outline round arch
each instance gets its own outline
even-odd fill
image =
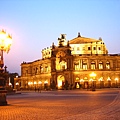
[[[58,89],[62,89],[63,86],[65,81],[65,77],[63,75],[59,75],[57,78],[57,83]]]

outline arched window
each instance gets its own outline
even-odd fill
[[[45,72],[48,72],[48,66],[45,66]]]
[[[92,62],[91,63],[91,69],[96,69],[96,66],[94,61]]]
[[[103,62],[99,62],[99,69],[103,69]]]
[[[110,69],[110,62],[108,60],[106,63],[106,69]]]
[[[43,66],[41,64],[40,69],[40,73],[43,73]]]
[[[79,70],[79,62],[75,62],[74,65],[75,70]]]
[[[60,63],[60,69],[62,70],[67,69],[67,63],[66,62],[62,60]]]
[[[83,62],[82,66],[83,70],[87,70],[87,63],[85,62]]]

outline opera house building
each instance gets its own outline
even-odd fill
[[[96,39],[82,37],[79,32],[77,37],[71,40],[66,40],[66,34],[61,34],[61,35],[58,39],[58,45],[55,45],[53,42],[51,47],[48,47],[42,50],[42,58],[35,61],[21,63],[21,75],[19,78],[15,78],[15,85],[20,87],[23,89],[32,89],[41,87],[41,89],[49,89],[53,88],[58,89],[63,89],[67,87],[67,89],[89,89],[94,87],[95,88],[112,88],[119,87],[120,85],[120,55],[118,54],[109,54],[105,44],[102,38]]]

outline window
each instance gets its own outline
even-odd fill
[[[43,68],[44,67],[40,66],[40,72],[43,73]]]
[[[85,62],[83,62],[83,66],[82,64],[83,70],[87,70],[87,63]]]
[[[95,69],[96,68],[95,63],[96,62],[91,62],[91,69]]]
[[[83,47],[83,50],[85,50],[85,47]]]
[[[101,47],[98,47],[98,50],[101,50]]]
[[[63,70],[67,69],[67,65],[66,61],[61,61],[60,64],[60,69]]]
[[[110,69],[110,62],[106,62],[106,69]]]
[[[75,69],[75,70],[79,70],[79,63],[74,63]]]
[[[99,69],[103,69],[103,63],[101,62],[99,62]]]
[[[88,50],[91,50],[90,46],[89,48],[88,46]]]
[[[45,66],[45,72],[48,72],[48,66]]]
[[[93,47],[93,50],[96,50],[96,47]]]
[[[80,50],[78,46],[77,48],[77,51]]]
[[[38,68],[36,66],[35,73],[36,75],[38,72]]]
[[[26,70],[26,76],[28,74],[28,70]]]

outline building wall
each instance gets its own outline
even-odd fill
[[[107,48],[106,47],[102,40],[99,40],[96,44],[96,41],[91,43],[91,42],[88,43],[89,38],[88,40],[87,38],[87,43],[76,44],[74,44],[76,39],[78,41],[78,39],[84,39],[82,38],[75,38],[75,39],[70,45],[66,40],[64,33],[62,36],[61,34],[61,38],[58,38],[59,42],[58,46],[52,45],[52,47],[42,50],[42,55],[43,55],[42,59],[31,62],[25,63],[27,62],[23,62],[21,65],[21,78],[14,80],[17,82],[19,81],[22,88],[27,89],[33,89],[41,87],[42,89],[46,89],[47,87],[51,85],[52,82],[54,82],[56,87],[62,89],[66,82],[67,81],[69,85],[69,88],[90,88],[94,85],[97,88],[112,87],[116,87],[120,86],[120,55],[116,54],[108,54]],[[93,48],[96,47],[95,49]]]

